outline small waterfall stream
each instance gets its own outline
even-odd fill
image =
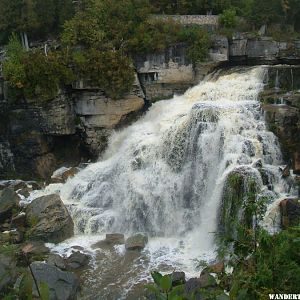
[[[124,292],[130,290],[134,284],[147,278],[151,269],[156,268],[168,271],[176,269],[185,271],[190,276],[197,274],[196,260],[202,259],[209,260],[215,258],[215,233],[218,227],[218,215],[226,176],[234,169],[244,167],[251,170],[260,181],[261,193],[268,196],[271,202],[288,192],[288,187],[282,179],[278,166],[282,163],[281,153],[276,137],[266,129],[257,96],[262,91],[267,70],[264,66],[255,68],[237,69],[214,74],[181,96],[176,96],[172,99],[155,103],[150,109],[147,114],[134,124],[114,134],[110,140],[109,147],[98,163],[91,164],[64,185],[57,185],[48,188],[47,192],[57,191],[68,206],[75,223],[77,237],[83,237],[81,246],[86,246],[87,241],[106,233],[120,232],[128,235],[138,232],[145,232],[151,237],[148,245],[141,257],[131,258],[130,266],[122,248],[116,248],[116,254],[102,253],[106,262],[96,262],[96,271],[86,275],[98,280],[89,286],[99,285],[98,295],[112,295],[112,290],[118,290],[111,299],[121,299]],[[263,180],[255,165],[258,161],[262,164],[265,176],[269,180]],[[107,278],[109,271],[112,275],[113,282],[109,282]],[[86,299],[103,299],[90,297]]]

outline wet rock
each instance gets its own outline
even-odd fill
[[[42,283],[42,282],[46,283],[49,288],[50,294],[50,300],[71,300],[76,299],[79,288],[79,281],[75,274],[68,272],[62,271],[56,267],[45,263],[39,262],[33,262],[31,265],[32,270],[38,284]],[[36,290],[34,294],[38,294]],[[35,291],[35,286],[33,286],[33,287]]]
[[[123,244],[125,243],[125,239],[123,234],[115,233],[113,234],[106,234],[106,239],[104,241],[108,244],[115,245],[119,244]]]
[[[224,272],[224,262],[218,262],[214,264],[212,264],[210,265],[205,268],[201,271],[201,276],[205,275],[203,274],[208,274],[212,273],[217,274],[222,274],[220,273]]]
[[[222,273],[224,270],[224,262],[221,261],[209,266],[209,269],[211,273],[215,273],[218,274]]]
[[[20,197],[10,188],[5,188],[4,190],[0,191],[0,220],[9,217],[12,213],[13,208],[15,208],[18,206],[20,199]]]
[[[186,281],[185,277],[185,273],[183,272],[173,272],[172,275],[172,286],[176,286],[184,284]]]
[[[217,285],[216,281],[214,277],[208,273],[203,273],[203,274],[201,273],[199,280],[199,284],[201,288],[205,288],[212,287],[218,286]]]
[[[184,288],[184,294],[187,295],[192,295],[202,287],[199,278],[191,278],[185,283]],[[199,299],[199,296],[198,298],[195,299]]]
[[[63,167],[55,171],[51,177],[51,182],[54,183],[63,183],[67,181],[68,179],[73,177],[79,172],[79,168],[73,167],[69,168]]]
[[[11,221],[11,227],[14,228],[15,228],[21,231],[25,231],[26,223],[26,214],[23,212],[13,217]]]
[[[10,232],[10,242],[16,244],[18,244],[22,242],[24,237],[24,236],[23,232],[21,232],[17,230],[13,230],[11,231]]]
[[[128,238],[125,243],[125,246],[126,250],[140,250],[144,249],[146,245],[148,242],[148,237],[145,235],[140,233],[138,234],[137,234]]]
[[[77,246],[79,245],[75,246],[77,245],[73,246],[72,245],[72,249],[79,250],[79,251],[83,251],[85,249],[81,246]]]
[[[300,200],[298,199],[286,199],[280,202],[281,218],[282,228],[287,228],[291,226],[298,226],[300,222]]]
[[[42,196],[42,197],[36,199],[29,204],[26,209],[26,219],[27,223],[30,227],[29,231],[28,231],[30,239],[35,240],[40,240],[54,243],[58,243],[74,235],[74,224],[69,214],[67,209],[63,203],[58,195],[53,194],[53,195]]]
[[[2,291],[5,287],[7,285],[10,283],[12,283],[16,275],[16,263],[15,259],[11,256],[6,254],[0,254],[0,291]]]
[[[31,255],[41,255],[48,254],[50,251],[51,250],[47,247],[46,247],[44,243],[40,241],[32,241],[29,243],[27,243],[23,245],[22,250],[25,253]]]
[[[18,195],[24,196],[25,198],[29,197],[30,193],[30,189],[28,188],[24,188],[20,190],[18,190]]]
[[[259,169],[263,167],[262,159],[258,159],[258,160],[254,162],[252,166],[257,169]]]
[[[1,232],[0,235],[0,242],[2,243],[6,243],[10,242],[10,231],[3,231],[5,232]]]
[[[67,268],[70,269],[77,269],[84,266],[89,262],[90,256],[86,254],[82,253],[78,251],[77,251],[75,252],[74,252],[68,257],[67,262]]]
[[[75,167],[68,168],[64,167],[61,168],[55,171],[51,177],[51,183],[62,183],[66,182],[69,178],[73,177],[79,172],[79,168]]]
[[[56,254],[50,254],[47,259],[47,263],[50,265],[57,267],[62,270],[64,270],[66,269],[66,265],[65,261],[60,255]]]
[[[290,176],[291,166],[291,164],[288,164],[287,167],[286,165],[282,171],[282,177],[285,178],[289,176]]]

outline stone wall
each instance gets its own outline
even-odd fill
[[[153,18],[164,20],[168,20],[170,19],[183,25],[193,25],[208,26],[206,25],[212,26],[216,26],[216,28],[219,24],[219,16],[217,15],[153,15]]]

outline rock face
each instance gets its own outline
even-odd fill
[[[128,238],[125,243],[125,246],[126,250],[142,250],[146,245],[148,241],[148,237],[145,235],[140,233],[138,234],[137,234]]]
[[[284,63],[291,64],[296,63],[300,61],[299,41],[287,42],[276,42],[273,38],[264,36],[258,37],[252,35],[246,34],[235,34],[230,42],[229,48],[230,50],[229,59],[231,63],[258,64],[273,64]]]
[[[10,99],[6,91],[0,98],[0,180],[19,175],[26,178],[37,178],[48,179],[56,168],[62,165],[74,166],[85,160],[96,159],[105,148],[109,137],[113,129],[125,125],[144,108],[144,94],[137,78],[130,93],[122,99],[116,101],[106,97],[100,87],[91,88],[83,84],[74,85],[74,90],[61,90],[53,100],[43,101],[36,99]],[[4,86],[0,76],[0,86]]]
[[[226,37],[220,36],[214,36],[212,39],[212,45],[207,62],[194,65],[189,61],[186,54],[187,48],[185,44],[178,44],[159,53],[154,53],[137,56],[135,59],[135,63],[140,80],[147,100],[154,102],[161,99],[167,99],[172,97],[176,94],[181,94],[189,88],[199,82],[206,75],[221,63],[228,61],[228,41]]]
[[[58,243],[74,235],[74,225],[72,220],[66,208],[58,195],[48,195],[36,199],[30,203],[26,209],[26,218],[28,226],[30,226],[29,234],[29,238],[33,240],[42,240],[48,242]]]
[[[42,282],[46,283],[49,288],[50,294],[50,300],[71,300],[76,299],[77,294],[79,289],[79,281],[77,277],[73,273],[69,272],[62,271],[56,267],[45,263],[39,262],[33,262],[31,265],[32,270],[38,284],[42,283]],[[35,285],[33,288],[35,289]]]
[[[265,118],[270,130],[274,132],[279,139],[283,152],[285,160],[287,161],[291,160],[293,172],[296,174],[300,174],[300,123],[300,95],[299,91],[300,87],[300,67],[277,66],[275,67],[270,67],[269,70],[268,82],[264,92],[260,95],[263,109],[265,113]]]
[[[280,202],[281,218],[282,227],[286,229],[286,228],[294,226],[298,226],[300,223],[300,200],[298,199],[286,199]]]
[[[141,112],[144,106],[144,94],[137,77],[136,78],[132,90],[129,94],[118,100],[114,100],[106,97],[105,93],[101,89],[97,89],[82,85],[74,91],[73,96],[75,104],[75,112],[80,121],[82,130],[84,137],[84,143],[94,157],[98,157],[100,153],[104,150],[107,145],[107,141],[114,128],[117,128],[129,122]]]

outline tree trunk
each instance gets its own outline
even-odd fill
[[[26,32],[22,32],[24,33],[21,33],[22,44],[23,46],[26,50],[27,51],[29,50],[29,46],[27,33]]]

